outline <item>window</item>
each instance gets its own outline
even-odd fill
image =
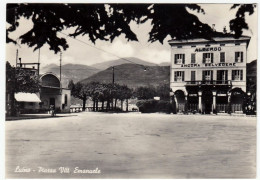
[[[225,52],[221,52],[220,55],[220,62],[225,62]]]
[[[177,46],[177,48],[182,48],[182,46]]]
[[[203,63],[213,63],[213,53],[203,53]]]
[[[203,81],[211,81],[213,78],[213,71],[211,70],[206,70],[208,71],[203,71],[203,72],[202,76],[204,77],[202,77]]]
[[[239,81],[239,80],[243,80],[243,70],[232,70],[232,80]]]
[[[67,105],[67,94],[65,94],[65,100],[64,98],[65,103],[64,103],[66,107]]]
[[[191,63],[196,63],[196,55],[197,54],[193,53],[191,55]]]
[[[227,82],[228,78],[228,70],[218,70],[217,73],[217,79],[218,83],[225,83],[226,80]]]
[[[175,54],[175,64],[185,64],[185,54]]]
[[[196,81],[196,71],[191,71],[191,81]]]
[[[235,52],[235,62],[243,62],[243,52]]]
[[[174,81],[177,82],[183,82],[184,80],[184,71],[175,71],[174,77]]]

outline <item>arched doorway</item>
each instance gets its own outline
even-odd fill
[[[231,113],[243,113],[244,109],[245,100],[246,96],[245,92],[240,88],[235,88],[230,91],[231,95],[230,100],[231,109]]]
[[[177,90],[176,92],[175,90],[174,96],[175,94],[176,107],[176,111],[177,113],[184,112],[185,110],[185,95],[183,91],[181,90]]]
[[[202,112],[206,114],[210,114],[212,112],[213,96],[212,91],[208,90],[204,90],[202,94]]]

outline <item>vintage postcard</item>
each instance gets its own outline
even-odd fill
[[[242,3],[238,4],[224,3],[126,3],[74,3],[60,3],[5,2],[6,19],[5,63],[5,178],[12,179],[56,179],[101,179],[105,178],[114,179],[159,179],[256,178],[257,80],[258,34],[257,3]]]

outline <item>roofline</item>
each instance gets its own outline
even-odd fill
[[[40,75],[40,78],[41,80],[43,76],[48,75],[54,75],[60,82],[60,80],[57,75],[51,72],[47,72],[45,73]]]
[[[233,37],[213,37],[212,40],[202,39],[204,38],[198,38],[182,40],[175,40],[173,39],[168,41],[168,42],[171,46],[174,45],[192,44],[199,44],[212,43],[227,42],[234,41],[234,42],[241,41],[246,41],[247,43],[247,47],[249,43],[249,42],[251,38],[252,37],[246,36],[241,36],[240,38],[236,39]]]

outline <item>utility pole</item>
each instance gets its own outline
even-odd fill
[[[60,84],[61,82],[61,68],[62,56],[62,52],[60,52]]]
[[[18,48],[16,51],[16,67],[17,69],[18,57]]]
[[[38,76],[39,78],[40,70],[40,49],[39,47],[38,60]]]
[[[112,82],[114,85],[114,65],[112,68]]]

